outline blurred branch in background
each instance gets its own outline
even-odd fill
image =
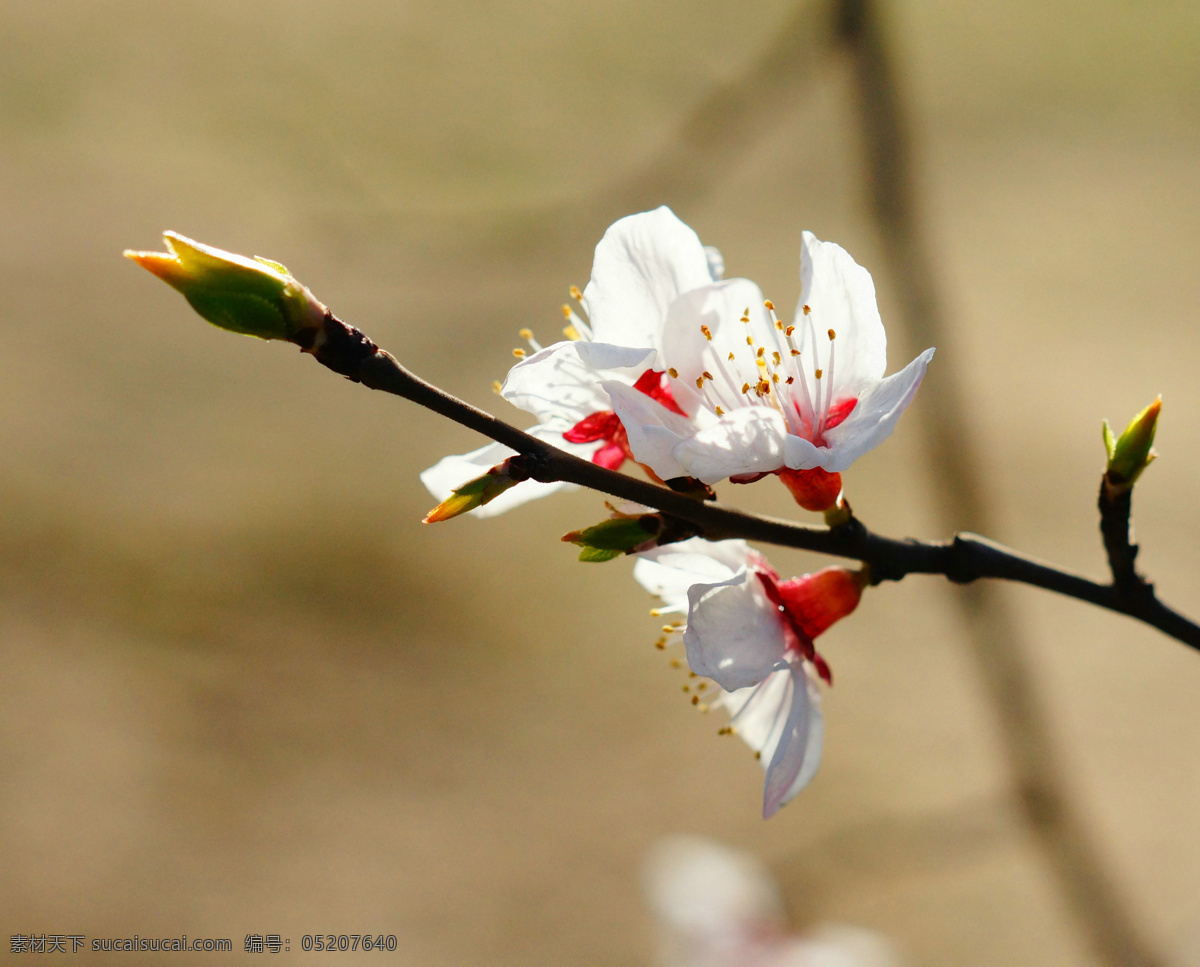
[[[1020,807],[1096,956],[1104,963],[1129,967],[1164,963],[1152,949],[1103,867],[1103,862],[1062,781],[1063,770],[1038,701],[1015,616],[994,587],[978,582],[962,589],[963,629],[997,715]],[[889,262],[906,325],[918,344],[945,346],[947,331],[916,206],[907,132],[883,24],[873,0],[837,0],[840,34],[852,61],[872,209]],[[943,353],[937,378],[926,389],[926,402],[938,418],[925,421],[934,502],[948,526],[992,531],[986,495],[976,471],[982,464],[963,414],[967,412],[953,353]]]

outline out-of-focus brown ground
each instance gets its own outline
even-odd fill
[[[837,919],[885,931],[920,965],[1088,964],[1042,862],[1009,810],[993,721],[956,626],[950,585],[919,578],[879,589],[825,641],[839,681],[827,698],[827,755],[816,783],[772,822],[760,821],[761,770],[744,748],[686,706],[626,563],[581,566],[556,536],[599,516],[599,499],[576,493],[489,521],[424,527],[420,468],[478,441],[428,414],[341,381],[283,348],[228,336],[202,324],[177,296],[119,258],[122,247],[155,247],[161,228],[285,261],[326,302],[426,376],[486,407],[521,325],[552,339],[568,283],[586,283],[592,244],[618,215],[584,202],[668,148],[680,121],[713,87],[745,72],[791,14],[788,4],[552,4],[257,2],[156,3],[10,0],[0,14],[0,929],[12,932],[241,937],[248,933],[307,933],[396,933],[399,963],[548,965],[645,963],[651,935],[636,885],[641,854],[663,832],[700,832],[764,855],[783,882],[797,925]],[[1169,602],[1199,613],[1200,364],[1200,16],[1192,3],[907,3],[887,8],[917,133],[922,199],[953,330],[928,379],[953,366],[964,381],[1003,541],[1094,575],[1103,573],[1092,503],[1101,459],[1099,419],[1122,420],[1162,392],[1161,458],[1138,487],[1135,511],[1144,564]],[[1137,917],[1180,964],[1200,959],[1200,656],[1136,624],[1028,589],[1009,590],[1070,774],[1067,779]],[[834,61],[756,143],[729,143],[734,173],[678,213],[791,312],[801,228],[840,242],[876,273],[886,321],[890,292],[863,203],[846,76]],[[856,511],[883,532],[936,536],[919,423],[939,418],[918,401],[892,440],[847,475]],[[564,251],[529,231],[497,241],[526,212],[556,205],[585,244]],[[762,484],[724,497],[779,514],[790,512],[781,489]],[[893,328],[892,369],[920,349]],[[780,570],[811,568],[813,559],[777,551]]]

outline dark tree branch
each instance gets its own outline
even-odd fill
[[[1200,627],[1158,601],[1150,584],[1133,594],[1117,584],[1105,585],[1025,556],[979,536],[963,532],[948,541],[899,540],[875,534],[856,519],[832,529],[755,515],[694,499],[661,486],[601,467],[542,441],[420,379],[358,330],[328,315],[321,330],[306,330],[297,340],[303,350],[334,371],[368,387],[403,397],[527,456],[530,478],[544,482],[567,482],[641,504],[693,523],[708,540],[741,538],[858,560],[870,565],[872,581],[899,580],[909,574],[940,574],[959,584],[984,578],[998,578],[1033,585],[1134,617],[1200,651]]]

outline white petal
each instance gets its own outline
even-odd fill
[[[654,350],[594,345],[574,341],[559,343],[546,347],[514,366],[510,371],[501,389],[501,395],[515,406],[533,414],[543,423],[556,419],[566,421],[569,428],[590,414],[611,409],[606,393],[599,387],[602,381],[621,374],[634,379],[653,361]]]
[[[672,412],[645,394],[628,385],[615,381],[606,381],[600,385],[608,394],[612,407],[625,427],[631,451],[638,462],[650,466],[658,476],[665,480],[685,475],[685,471],[672,456],[672,452],[680,441],[695,432],[696,426],[686,418]]]
[[[679,442],[670,456],[686,473],[710,485],[734,474],[775,471],[785,466],[785,443],[789,435],[782,415],[772,408],[760,406],[747,406],[726,414],[714,424]]]
[[[817,447],[809,441],[801,437],[790,435],[785,442],[784,453],[786,467],[793,469],[812,469],[818,467],[827,469],[836,457],[834,453],[829,447]]]
[[[687,626],[683,638],[690,668],[697,674],[710,678],[728,692],[761,682],[782,657],[786,647],[783,619],[767,598],[760,581],[752,572],[743,569],[729,580],[714,584],[695,584],[688,590],[689,608]]]
[[[646,860],[644,882],[649,901],[658,918],[686,943],[708,945],[758,939],[766,926],[781,926],[783,921],[782,904],[773,878],[764,862],[752,854],[738,851],[701,837],[675,835],[654,844]]]
[[[819,692],[800,661],[776,669],[758,686],[744,688],[713,703],[728,708],[736,733],[759,754],[766,774],[764,789],[764,818],[768,818],[797,794],[811,781],[819,765],[823,740],[823,726]]]
[[[439,502],[449,497],[453,490],[472,479],[477,478],[517,452],[503,445],[494,442],[468,454],[447,456],[420,474],[421,481]],[[469,513],[480,518],[494,517],[522,504],[557,491],[574,489],[575,485],[562,482],[546,483],[530,480],[519,483],[487,503]],[[547,424],[536,426],[526,432],[584,459],[590,459],[601,443],[571,444],[563,440],[562,433],[574,424],[563,421],[552,421]]]
[[[838,244],[820,241],[809,232],[803,232],[801,258],[802,296],[795,318],[797,334],[802,337],[801,349],[808,351],[808,321],[802,312],[806,303],[812,311],[812,324],[818,334],[817,347],[820,362],[812,361],[810,365],[827,365],[827,329],[836,331],[836,381],[841,395],[856,395],[882,377],[886,369],[886,336],[877,306],[874,286],[869,272],[860,266]]]
[[[723,256],[719,249],[714,246],[704,246],[704,250],[708,264],[710,275],[713,281],[719,281],[723,278],[725,269],[725,264]]]
[[[693,413],[706,401],[710,410],[717,403],[728,411],[746,404],[739,387],[744,383],[756,384],[761,376],[753,358],[756,347],[762,346],[766,351],[788,352],[779,342],[779,333],[770,321],[765,309],[761,289],[747,279],[731,279],[685,293],[670,306],[663,336],[663,360],[680,375],[671,385],[676,399],[684,412]],[[717,377],[697,391],[695,381],[706,371]],[[747,308],[750,316],[749,325],[740,321]],[[755,340],[755,348],[748,347],[745,340],[748,335]],[[713,339],[707,339],[701,326],[706,326]]]
[[[825,433],[833,456],[822,465],[831,472],[845,470],[860,456],[882,443],[893,431],[896,423],[915,395],[934,353],[932,348],[922,353],[903,370],[884,379],[862,396],[846,422]]]
[[[654,548],[639,555],[632,575],[646,590],[661,597],[667,604],[687,611],[687,590],[695,584],[711,584],[728,580],[758,556],[743,540],[711,542],[698,538],[691,539]]]
[[[596,341],[629,346],[661,346],[661,332],[670,305],[680,294],[712,282],[708,259],[696,233],[664,206],[652,211],[626,217],[613,224],[597,246],[590,281],[582,297]]]

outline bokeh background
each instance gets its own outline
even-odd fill
[[[338,313],[435,383],[523,422],[490,392],[523,325],[553,340],[569,283],[586,284],[594,243],[631,202],[667,203],[789,313],[795,305],[801,229],[841,243],[876,274],[885,321],[895,316],[895,295],[865,198],[859,133],[845,58],[802,39],[783,62],[796,78],[749,130],[722,114],[720,92],[747,79],[806,16],[818,41],[828,31],[824,7],[791,2],[443,2],[5,0],[0,23],[0,932],[105,936],[285,934],[324,933],[396,933],[395,964],[646,964],[653,930],[638,889],[641,858],[655,838],[676,831],[708,835],[761,855],[781,881],[797,928],[833,920],[883,931],[918,965],[1092,964],[1092,955],[1013,802],[994,709],[965,645],[952,585],[925,577],[878,589],[824,640],[839,681],[827,695],[827,755],[816,782],[773,821],[760,820],[761,769],[744,747],[687,705],[626,562],[581,565],[557,536],[602,514],[596,495],[563,495],[497,519],[424,527],[420,469],[479,441],[427,413],[340,380],[284,347],[230,336],[204,325],[175,294],[119,257],[123,247],[155,248],[163,228],[285,263]],[[1161,458],[1139,485],[1134,509],[1144,565],[1169,603],[1200,612],[1200,471],[1200,8],[1190,1],[897,0],[881,9],[914,135],[918,209],[950,329],[927,379],[957,378],[998,540],[1100,577],[1104,571],[1094,516],[1102,416],[1121,422],[1162,392]],[[1077,810],[1134,919],[1171,963],[1200,963],[1200,656],[1142,626],[1039,591],[1004,588]],[[922,429],[942,416],[919,398],[892,440],[846,475],[856,512],[886,534],[945,536]],[[734,133],[716,158],[690,168],[687,133],[697,122]],[[784,491],[768,482],[722,495],[757,510],[792,514]],[[924,348],[893,324],[890,369]],[[780,571],[812,569],[820,559],[776,550]]]

